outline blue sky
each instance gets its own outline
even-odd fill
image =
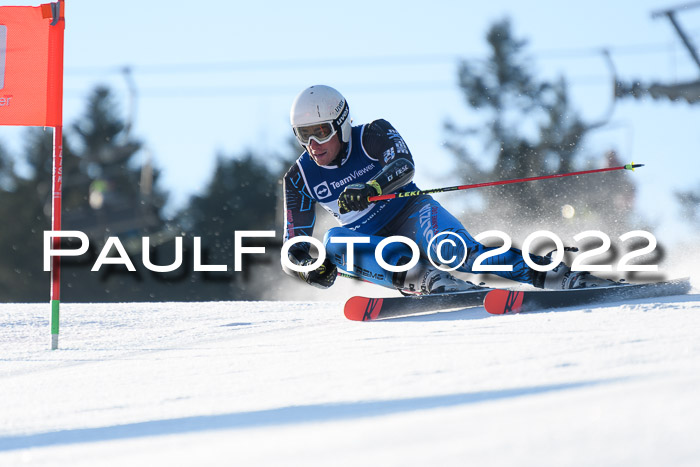
[[[346,94],[355,124],[386,117],[403,135],[416,158],[419,186],[426,188],[461,182],[450,178],[451,163],[443,146],[443,123],[448,117],[458,122],[474,121],[455,83],[458,59],[483,59],[487,52],[484,36],[492,22],[510,16],[517,37],[526,38],[538,78],[567,77],[574,106],[589,121],[603,117],[611,106],[611,76],[600,50],[607,47],[621,79],[669,83],[697,79],[699,71],[666,18],[652,18],[652,12],[679,5],[664,1],[519,2],[515,1],[466,2],[462,1],[248,2],[206,1],[198,3],[160,0],[107,2],[67,0],[64,124],[69,125],[83,112],[87,95],[98,83],[112,86],[125,113],[129,110],[129,94],[122,68],[130,66],[137,91],[134,135],[144,140],[171,194],[173,209],[202,189],[213,169],[217,153],[238,154],[250,149],[262,155],[284,152],[290,131],[288,120],[289,108],[297,93],[311,84],[329,84]],[[589,154],[601,154],[610,148],[618,151],[623,160],[645,163],[647,167],[633,174],[639,186],[639,211],[669,237],[679,236],[685,226],[678,216],[672,191],[700,185],[700,174],[692,165],[700,154],[700,106],[662,101],[625,99],[617,102],[608,125],[597,131],[586,144]],[[678,19],[695,44],[700,44],[700,6],[679,12]],[[20,150],[22,128],[1,127],[0,139],[12,149]],[[36,5],[40,2],[8,1],[3,4]]]

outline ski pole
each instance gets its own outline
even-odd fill
[[[590,170],[575,172],[517,179],[496,181],[480,183],[468,185],[463,185],[414,191],[393,193],[368,197],[368,201],[372,202],[392,199],[397,198],[409,197],[454,191],[464,190],[483,187],[519,183],[555,178],[561,178],[565,177],[619,170],[633,170],[636,168],[645,166],[642,164],[636,164],[632,163],[623,166]]]
[[[342,272],[338,271],[340,272],[337,272],[337,276],[345,278],[358,280],[362,280],[361,277],[347,273]]]

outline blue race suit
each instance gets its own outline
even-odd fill
[[[342,226],[329,229],[324,238],[324,245],[328,256],[337,267],[383,286],[401,288],[406,273],[390,273],[379,266],[374,256],[376,245],[386,237],[397,235],[408,237],[417,244],[423,258],[436,258],[435,241],[431,244],[432,252],[427,251],[430,240],[440,233],[451,232],[458,236],[453,243],[442,242],[440,253],[445,265],[451,267],[459,265],[458,271],[471,273],[474,261],[480,254],[496,249],[483,246],[473,238],[459,221],[430,196],[406,197],[372,203],[366,210],[340,214],[338,207],[338,198],[347,184],[365,183],[379,173],[381,169],[396,158],[404,158],[412,162],[412,155],[399,133],[386,120],[377,120],[371,123],[353,127],[350,141],[344,147],[334,165],[322,167],[317,165],[305,151],[284,177],[285,201],[285,240],[301,235],[312,236],[315,222],[315,205],[319,204],[333,215]],[[485,259],[482,265],[513,265],[512,271],[497,271],[492,273],[505,278],[534,285],[543,280],[543,275],[527,266],[519,250],[511,249],[505,252]],[[389,265],[404,265],[413,257],[410,247],[402,243],[390,243],[383,251],[382,257]],[[332,243],[332,237],[369,237],[370,243],[354,243],[353,265],[347,264],[347,248],[345,243]],[[288,252],[297,259],[309,258],[309,243],[296,243]],[[397,192],[419,190],[413,182],[400,187]],[[547,263],[546,259],[530,255],[534,262],[541,264]]]

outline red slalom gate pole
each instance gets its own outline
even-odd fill
[[[65,0],[60,0],[53,3],[42,5],[44,18],[51,18],[49,34],[48,74],[50,78],[47,83],[48,92],[50,97],[47,106],[47,121],[54,127],[53,150],[52,199],[52,231],[61,231],[61,219],[63,164],[63,127],[62,122],[64,51],[65,7]],[[58,349],[60,305],[60,257],[55,255],[52,259],[51,272],[51,350]],[[60,238],[53,237],[52,249],[60,249]]]
[[[368,197],[368,201],[372,202],[386,200],[397,198],[409,197],[439,193],[464,190],[483,187],[520,183],[541,180],[597,173],[621,170],[633,170],[636,168],[645,166],[642,164],[637,164],[631,163],[623,166],[590,170],[575,172],[549,175],[526,178],[507,180],[487,182],[468,185],[463,185],[415,191],[393,193]]]
[[[62,139],[62,126],[58,126],[54,128],[54,142],[52,192],[52,231],[61,231],[62,178],[62,160],[63,156]],[[58,349],[59,326],[60,290],[60,256],[53,256],[51,267],[51,332],[52,338],[51,347],[52,351]],[[55,250],[60,249],[60,237],[54,237],[52,247]]]

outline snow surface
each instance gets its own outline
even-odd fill
[[[691,295],[575,309],[493,316],[478,308],[366,323],[350,322],[343,317],[342,302],[263,302],[62,304],[60,350],[50,351],[49,304],[0,304],[0,466],[195,466],[224,465],[344,466],[521,465],[546,466],[695,466],[700,465],[700,300],[696,285]]]

